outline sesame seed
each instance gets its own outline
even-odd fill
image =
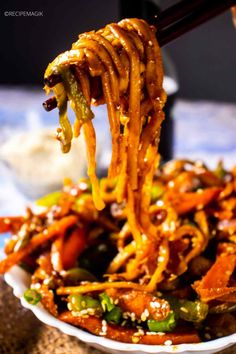
[[[147,236],[144,234],[142,234],[142,240],[145,241],[147,240]]]
[[[99,334],[101,336],[106,336],[107,332],[107,324],[106,320],[102,320],[102,326],[101,330]]]
[[[41,284],[39,283],[34,283],[36,284],[32,284],[32,288],[36,289],[40,289],[41,288]]]
[[[137,343],[139,342],[140,338],[136,336],[132,336],[132,342],[136,344]]]
[[[163,223],[163,231],[169,231],[170,229],[169,225],[167,223]]]
[[[162,307],[161,306],[161,304],[157,301],[151,301],[150,304],[151,307],[155,309]]]
[[[76,188],[72,188],[70,191],[70,194],[73,196],[77,196],[78,192]]]
[[[172,345],[172,341],[170,340],[166,340],[164,343],[164,345],[168,346],[171,345]]]
[[[211,339],[211,335],[209,333],[205,333],[205,338],[209,340]]]
[[[189,311],[184,307],[180,307],[180,310],[183,312],[188,313]]]
[[[145,322],[147,318],[147,315],[146,317],[145,310],[141,315],[141,321]]]
[[[133,334],[133,336],[138,337],[143,336],[145,334],[143,330],[142,329],[138,329],[138,331]]]
[[[144,335],[145,334],[143,329],[139,328],[138,331],[140,335]]]
[[[72,308],[71,303],[68,303],[67,306],[70,311],[72,311]]]
[[[48,285],[50,284],[51,280],[50,278],[46,278],[45,280],[44,278],[43,284]]]
[[[198,194],[202,194],[203,193],[203,189],[199,188],[197,191]]]
[[[80,311],[71,311],[72,315],[75,317],[79,317],[88,318],[90,314],[91,315],[95,315],[95,309],[91,308],[87,308],[89,309],[84,309]],[[69,305],[71,304],[68,304],[68,307],[70,310]]]

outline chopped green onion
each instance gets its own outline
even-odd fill
[[[105,318],[108,323],[119,324],[121,320],[122,316],[122,311],[120,307],[116,306],[112,309],[112,310],[106,313]]]
[[[24,293],[24,298],[28,303],[32,305],[36,305],[37,303],[41,301],[41,296],[36,290],[32,289],[27,289]]]
[[[100,293],[99,298],[101,302],[102,307],[105,313],[106,310],[107,311],[109,312],[115,308],[115,306],[112,301],[110,297],[105,292],[101,294]]]
[[[173,311],[171,311],[167,317],[166,319],[159,321],[153,320],[151,319],[147,321],[148,329],[152,332],[171,332],[176,326],[176,322],[175,315]]]
[[[56,191],[44,196],[36,201],[36,204],[40,206],[49,207],[53,206],[54,205],[58,204],[59,200],[61,196],[61,191]]]

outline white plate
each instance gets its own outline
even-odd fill
[[[185,344],[168,346],[164,346],[154,345],[156,346],[137,344],[129,344],[118,342],[101,337],[93,335],[61,321],[51,315],[39,304],[35,306],[31,305],[24,300],[23,295],[24,291],[30,286],[30,275],[16,265],[9,272],[5,274],[5,280],[13,289],[14,295],[20,299],[23,307],[31,310],[39,320],[46,324],[57,328],[62,331],[62,332],[75,337],[93,347],[110,353],[119,354],[131,354],[158,353],[162,354],[166,353],[199,354],[212,354],[224,349],[236,343],[236,334],[210,341],[205,343],[191,344]]]

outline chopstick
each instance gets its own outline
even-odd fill
[[[167,44],[200,25],[222,13],[236,4],[236,0],[183,0],[159,13],[149,22],[157,28],[157,38],[160,46],[163,46]],[[48,87],[52,87],[62,81],[60,75],[52,75],[45,79],[45,83]],[[55,96],[43,102],[43,106],[46,111],[50,111],[58,106]]]
[[[178,3],[157,15],[153,23],[157,29],[157,38],[160,46],[164,46],[182,35],[213,18],[222,13],[228,9],[236,4],[236,0],[183,0]]]

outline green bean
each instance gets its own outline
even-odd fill
[[[151,319],[147,321],[148,329],[152,332],[171,332],[176,326],[176,320],[175,315],[173,311],[170,311],[170,312],[166,319],[159,321],[153,320]]]
[[[165,299],[168,301],[172,309],[178,317],[186,321],[193,322],[199,322],[203,321],[206,317],[208,313],[208,305],[198,300],[194,301],[184,300],[186,299],[180,299],[173,297],[166,297]]]
[[[101,294],[100,293],[99,298],[101,302],[101,305],[104,311],[108,311],[108,312],[114,309],[115,307],[115,306],[112,301],[110,297],[105,292]]]
[[[94,312],[97,314],[101,314],[102,312],[102,308],[100,303],[99,300],[87,295],[75,294],[71,294],[73,295],[69,295],[68,300],[68,306],[69,310],[77,312],[88,309],[94,309]]]
[[[108,323],[119,324],[121,321],[122,315],[122,311],[120,307],[116,306],[112,309],[112,310],[106,313],[105,318]]]

